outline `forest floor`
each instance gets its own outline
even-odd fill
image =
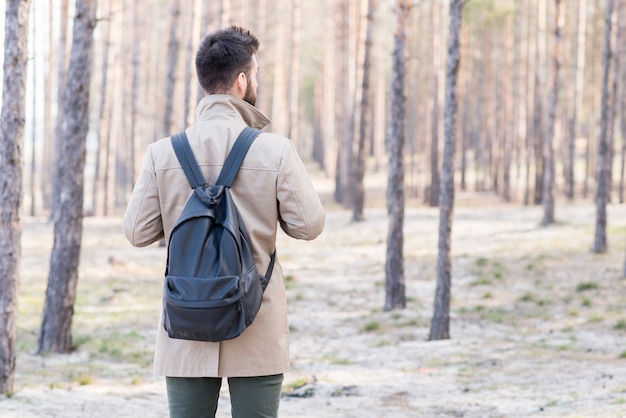
[[[286,374],[280,416],[293,418],[522,417],[626,417],[626,281],[623,277],[626,235],[626,205],[609,205],[608,252],[599,256],[590,252],[594,231],[595,209],[591,203],[556,203],[556,225],[540,227],[542,208],[499,203],[492,195],[459,194],[454,215],[452,246],[451,340],[427,342],[436,280],[438,209],[410,205],[405,214],[405,272],[407,308],[384,313],[384,276],[387,217],[383,207],[366,210],[366,221],[351,224],[350,213],[329,204],[325,232],[314,242],[301,242],[279,235],[278,252],[285,274],[290,313],[292,371]],[[71,355],[34,355],[45,292],[53,226],[39,219],[24,218],[24,225],[18,327],[18,351],[14,394],[0,398],[0,417],[167,417],[164,379],[152,376],[152,354],[159,308],[165,249],[157,246],[134,249],[123,238],[119,218],[86,218],[73,330],[75,350]],[[224,384],[217,417],[229,417],[228,391]]]

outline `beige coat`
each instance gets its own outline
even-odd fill
[[[303,164],[292,142],[280,136],[264,132],[258,136],[247,154],[232,188],[232,195],[250,235],[258,271],[266,272],[275,243],[278,224],[289,236],[299,239],[312,240],[322,232],[325,219],[323,207]],[[278,248],[276,264],[259,312],[252,325],[237,339],[216,343],[170,339],[164,329],[162,315],[158,325],[154,369],[157,375],[186,377],[259,376],[283,373],[289,369],[287,309],[283,275],[279,261],[280,253]],[[147,150],[139,177],[130,198],[123,223],[125,233],[132,246],[146,246],[164,237],[167,243],[171,231],[191,192],[190,187],[173,150],[168,137],[150,145]],[[246,125],[262,130],[270,121],[251,105],[230,95],[208,95],[197,106],[197,123],[186,130],[191,146],[207,182],[214,182],[234,141]]]

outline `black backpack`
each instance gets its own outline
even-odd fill
[[[169,337],[178,339],[216,342],[236,338],[251,324],[260,307],[264,291],[271,277],[275,258],[275,250],[271,257],[270,265],[264,277],[260,275],[256,268],[247,231],[231,196],[230,189],[248,149],[260,132],[251,128],[246,127],[233,146],[214,185],[206,184],[190,146],[186,134],[182,132],[172,137],[171,142],[193,192],[176,223],[169,238],[163,300],[164,325]]]

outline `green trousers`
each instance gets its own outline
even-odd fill
[[[253,377],[232,377],[228,378],[229,389],[231,401],[231,412],[233,418],[274,418],[278,417],[278,411],[283,379],[283,374],[269,376]],[[207,377],[195,378],[166,377],[167,392],[170,414],[170,418],[214,418],[216,413],[220,390],[223,378],[211,378]]]

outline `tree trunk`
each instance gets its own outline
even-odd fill
[[[36,212],[36,194],[37,166],[36,162],[37,138],[37,100],[38,96],[37,75],[37,65],[36,67],[38,47],[37,46],[38,42],[34,41],[32,43],[32,75],[32,107],[31,134],[31,159],[29,188],[30,200],[30,208],[29,212],[30,216],[35,216]],[[32,2],[32,6],[31,15],[34,22],[36,18],[36,3]],[[32,24],[32,39],[37,40],[36,32],[37,24]]]
[[[432,101],[430,163],[431,173],[431,181],[428,194],[428,202],[431,207],[436,207],[439,202],[439,188],[440,184],[439,163],[439,68],[440,46],[439,33],[440,11],[438,2],[431,2],[431,25],[432,47],[432,63],[433,67],[432,80]]]
[[[41,206],[43,210],[50,209],[52,168],[54,140],[54,126],[52,122],[53,80],[53,71],[57,66],[54,57],[54,13],[53,0],[49,0],[48,8],[49,12],[48,29],[48,42],[47,69],[44,76],[45,90],[45,134],[43,140],[43,155],[41,168],[40,185],[42,199]]]
[[[9,394],[13,393],[16,356],[16,339],[17,329],[16,324],[18,291],[20,278],[21,242],[22,228],[20,218],[20,208],[21,204],[24,132],[26,76],[28,52],[28,23],[30,0],[6,0],[2,103],[0,123],[0,165],[2,172],[0,179],[0,271],[0,329],[0,393]]]
[[[326,28],[323,41],[324,45],[323,78],[323,103],[321,115],[322,120],[323,150],[323,166],[325,174],[330,178],[334,178],[337,164],[336,159],[338,155],[337,149],[336,108],[337,102],[336,93],[337,79],[336,75],[337,71],[337,64],[335,42],[336,25],[333,19],[335,7],[335,0],[326,0],[326,8],[328,12],[325,21]]]
[[[58,208],[58,216],[54,223],[54,243],[51,255],[49,276],[42,321],[37,347],[37,353],[53,352],[66,353],[71,352],[71,327],[75,300],[82,232],[83,210],[83,193],[85,154],[85,142],[88,130],[89,88],[90,84],[93,46],[93,31],[95,24],[96,0],[77,0],[74,22],[72,50],[63,109],[65,117],[61,136],[62,164],[57,164],[64,167],[61,177],[56,179],[60,184],[60,200]]]
[[[545,58],[546,40],[546,0],[539,0],[538,5],[538,26],[535,65],[534,109],[533,129],[534,145],[535,169],[535,179],[534,202],[536,205],[542,203],[543,197],[543,179],[545,166],[544,151],[545,135],[543,121],[543,115],[544,111],[543,104],[543,88],[545,85],[545,66],[544,62]]]
[[[165,107],[163,115],[163,121],[161,137],[165,137],[171,134],[172,115],[174,99],[174,91],[176,79],[176,72],[179,50],[179,41],[177,36],[178,26],[178,22],[180,14],[180,0],[173,0],[171,10],[168,47],[167,54],[167,61],[165,91]]]
[[[288,137],[296,144],[301,146],[303,144],[298,144],[299,140],[299,100],[300,82],[301,78],[300,73],[300,41],[302,28],[301,21],[301,0],[292,0],[292,24],[291,37],[292,41],[291,48],[291,69],[289,73],[289,79],[290,83],[289,90],[289,107],[288,130]]]
[[[596,192],[595,196],[596,210],[596,216],[595,233],[592,251],[595,253],[604,253],[607,249],[607,239],[606,235],[607,217],[607,211],[606,209],[610,192],[608,176],[610,172],[609,137],[608,139],[610,114],[611,110],[609,100],[609,85],[611,58],[612,53],[611,48],[612,15],[613,7],[613,0],[607,0],[605,15],[605,29],[602,77],[601,118],[596,174]]]
[[[185,47],[186,52],[185,61],[184,84],[183,115],[183,124],[182,129],[184,129],[192,123],[196,105],[192,106],[191,94],[192,86],[192,63],[194,62],[193,55],[193,41],[195,37],[194,25],[195,19],[195,2],[189,5],[188,16],[188,20],[185,25],[184,31]]]
[[[369,118],[370,106],[369,100],[370,96],[370,69],[372,42],[372,24],[375,5],[374,0],[367,0],[365,13],[363,19],[361,30],[363,34],[362,47],[361,74],[362,86],[360,90],[361,95],[360,100],[358,124],[359,132],[353,167],[353,178],[352,182],[353,186],[352,196],[353,200],[353,207],[352,222],[363,221],[364,204],[365,198],[363,184],[366,164],[365,157],[365,145],[367,138],[367,134],[371,125]]]
[[[574,199],[575,191],[575,146],[577,134],[578,114],[579,109],[582,109],[582,94],[584,82],[585,49],[586,29],[586,8],[587,0],[579,0],[579,4],[575,8],[576,17],[575,26],[573,59],[575,60],[572,70],[573,95],[571,104],[572,108],[569,124],[568,156],[567,173],[567,189],[566,194],[569,200]]]
[[[533,112],[535,102],[534,97],[537,93],[536,72],[532,73],[533,64],[536,65],[537,53],[531,48],[537,48],[537,43],[531,40],[530,34],[534,32],[537,37],[535,28],[531,24],[532,10],[533,6],[531,2],[527,2],[527,20],[526,31],[528,35],[526,55],[527,59],[526,82],[526,92],[525,109],[526,121],[525,157],[524,184],[523,205],[530,205],[531,199],[531,160],[533,147],[532,147],[534,132],[534,124],[535,120]],[[533,116],[531,119],[531,113]]]
[[[430,329],[429,340],[438,340],[450,338],[449,326],[450,318],[451,270],[451,236],[454,201],[454,157],[456,137],[456,123],[457,111],[456,90],[460,59],[460,39],[462,4],[462,0],[450,0],[448,44],[448,54],[446,68],[446,84],[444,108],[444,150],[442,162],[440,194],[439,204],[440,210],[439,237],[437,267],[437,282],[434,305],[434,311]]]
[[[554,148],[553,144],[554,140],[556,116],[556,109],[558,100],[559,88],[560,53],[561,31],[560,27],[561,11],[561,0],[555,0],[554,26],[553,79],[548,106],[548,128],[545,136],[544,151],[543,193],[542,194],[543,214],[542,225],[548,225],[554,223],[554,197],[553,193],[555,169],[554,166]]]
[[[202,40],[209,32],[210,5],[210,0],[202,0],[201,18],[200,29],[200,40]],[[203,98],[205,94],[198,82],[197,103]],[[256,54],[259,55],[259,60],[260,62],[260,54]],[[191,65],[191,63],[188,64]]]
[[[63,167],[55,165],[54,161],[60,161],[62,157],[60,148],[62,125],[64,118],[62,104],[64,100],[67,64],[66,53],[69,0],[61,0],[60,11],[60,20],[59,37],[57,47],[57,94],[57,109],[53,147],[53,166],[50,187],[52,191],[50,200],[51,218],[56,220],[56,211],[60,197],[60,181],[56,181],[62,174]]]
[[[101,14],[106,20],[101,27],[102,35],[102,63],[101,78],[98,111],[98,117],[96,120],[96,145],[95,164],[92,195],[92,212],[95,217],[104,213],[103,208],[107,204],[101,205],[99,203],[102,199],[100,193],[104,190],[101,186],[102,172],[102,167],[101,162],[104,149],[104,142],[102,139],[107,137],[110,128],[107,108],[108,104],[107,96],[110,41],[110,28],[112,22],[110,6],[110,2],[106,1],[101,6],[106,5],[107,9],[101,8]],[[106,163],[104,167],[109,167]]]
[[[130,149],[130,163],[129,168],[130,172],[129,181],[129,191],[132,191],[137,174],[136,154],[137,144],[136,138],[137,136],[138,103],[141,76],[140,59],[140,42],[141,36],[140,13],[139,4],[133,0],[132,5],[132,35],[133,39],[131,49],[131,58],[132,74],[130,100],[130,139],[129,143]],[[190,60],[188,67],[192,65]]]
[[[288,118],[289,114],[288,103],[288,93],[287,58],[286,49],[288,34],[287,25],[289,21],[282,13],[273,15],[275,30],[274,61],[273,64],[273,79],[272,110],[271,115],[273,132],[282,136],[289,136],[288,127],[289,123]],[[285,0],[276,0],[276,7],[280,10],[286,11],[290,7]]]
[[[619,120],[620,132],[622,139],[621,159],[620,168],[619,203],[624,203],[624,176],[626,169],[626,65],[622,65],[620,69],[621,75],[620,107]],[[618,52],[622,59],[626,59],[626,35],[625,37],[626,31],[622,31],[622,36],[618,40]],[[622,2],[618,9],[618,19],[625,17],[624,12],[626,7]]]
[[[404,168],[403,160],[405,137],[405,95],[404,91],[405,81],[405,54],[406,26],[410,10],[409,0],[397,0],[396,7],[396,14],[397,22],[392,59],[391,112],[388,143],[388,170],[387,209],[389,220],[389,227],[387,239],[386,262],[385,270],[386,276],[386,295],[384,307],[385,311],[405,308],[406,302],[404,276],[404,259],[403,255],[404,241],[403,231],[404,219]]]

